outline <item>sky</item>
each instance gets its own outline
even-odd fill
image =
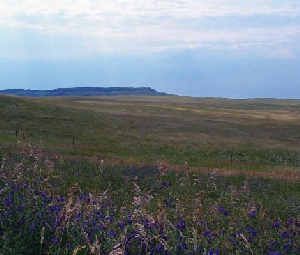
[[[254,0],[250,1],[234,0],[76,0],[0,0],[0,90],[16,88],[31,89],[51,89],[66,87],[90,86],[95,87],[123,86],[138,87],[151,87],[159,91],[173,94],[198,97],[255,98],[300,98],[300,0]]]

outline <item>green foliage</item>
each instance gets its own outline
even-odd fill
[[[174,170],[163,161],[155,166],[145,166],[128,165],[118,166],[109,164],[105,161],[98,163],[80,159],[64,159],[56,152],[37,146],[20,143],[17,147],[20,152],[2,157],[0,177],[0,250],[0,254],[77,254],[111,254],[115,251],[124,254],[289,254],[298,254],[300,245],[300,206],[300,184],[272,179],[250,178],[243,174],[231,176],[221,176],[223,170],[215,169],[206,174],[185,170]]]

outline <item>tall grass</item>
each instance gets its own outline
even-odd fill
[[[193,172],[187,164],[177,171],[168,165],[168,157],[163,157],[154,165],[127,165],[119,166],[110,164],[105,161],[98,163],[77,159],[69,160],[62,158],[58,152],[45,149],[42,145],[37,146],[20,142],[15,150],[18,153],[2,153],[0,171],[0,254],[177,254],[300,254],[300,183],[288,183],[283,181],[248,177],[242,174],[233,176],[221,176],[222,169],[214,169],[208,174]]]

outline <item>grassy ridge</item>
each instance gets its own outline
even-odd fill
[[[173,97],[68,97],[44,99],[33,99],[1,96],[0,106],[2,123],[0,129],[0,142],[4,144],[14,143],[16,139],[15,134],[16,130],[23,130],[28,139],[38,142],[42,140],[45,146],[62,150],[66,154],[108,157],[115,156],[126,158],[134,158],[146,162],[154,162],[164,154],[172,164],[182,164],[187,160],[191,166],[214,166],[236,168],[260,168],[280,166],[291,167],[298,167],[300,163],[300,148],[299,144],[300,136],[300,100],[275,100],[269,99],[235,100],[203,98]]]

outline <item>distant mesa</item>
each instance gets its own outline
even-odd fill
[[[171,95],[163,92],[158,92],[150,87],[76,87],[72,88],[59,88],[51,90],[47,90],[13,89],[0,90],[0,94],[13,95],[17,96],[30,97],[44,97],[65,96],[105,96],[128,95],[134,95],[157,96],[166,96]]]

